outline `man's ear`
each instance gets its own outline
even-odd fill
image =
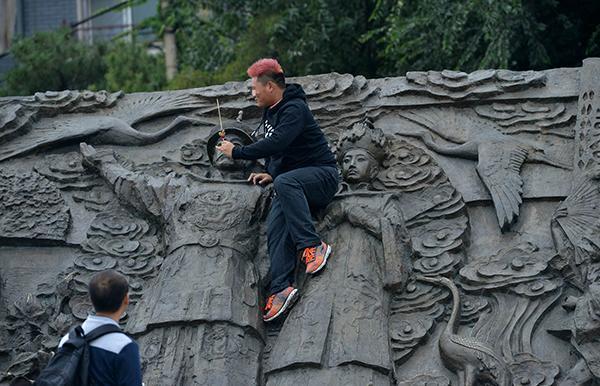
[[[130,303],[129,293],[127,292],[124,298],[123,303],[125,305],[129,305]]]

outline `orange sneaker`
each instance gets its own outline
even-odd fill
[[[306,274],[314,274],[318,272],[325,267],[326,264],[331,252],[331,247],[327,244],[325,242],[321,242],[321,244],[317,246],[313,247],[305,248],[303,252],[301,257],[302,261],[306,264]]]
[[[286,310],[290,308],[296,300],[298,291],[298,290],[290,286],[275,294],[271,295],[267,298],[267,302],[264,311],[263,319],[265,322],[269,322],[273,320],[283,314]]]

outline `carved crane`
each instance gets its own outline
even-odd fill
[[[599,186],[600,174],[600,168],[595,168],[579,174],[574,181],[570,193],[554,212],[551,222],[551,230],[555,246],[563,266],[567,269],[563,273],[571,282],[583,291],[589,286],[588,272],[593,261],[597,261],[600,249],[600,214],[598,210],[600,203],[600,190]]]
[[[428,148],[440,154],[469,159],[478,160],[477,171],[480,177],[490,194],[495,208],[498,221],[502,231],[507,231],[513,223],[517,221],[522,201],[523,183],[520,174],[523,163],[527,161],[544,163],[556,167],[571,170],[570,166],[550,159],[545,155],[545,151],[539,146],[505,134],[491,127],[491,123],[483,122],[477,127],[478,131],[467,133],[465,128],[456,128],[451,135],[445,134],[439,129],[439,125],[448,121],[441,116],[437,117],[427,109],[428,113],[400,112],[401,116],[430,130],[456,145],[444,145],[436,142],[430,132],[405,133],[401,135],[419,137]],[[432,115],[437,122],[430,120]],[[470,120],[464,116],[463,119]]]
[[[85,141],[95,144],[106,144],[139,146],[158,142],[183,126],[189,124],[211,124],[197,119],[179,115],[165,127],[154,132],[143,132],[133,128],[136,124],[156,117],[173,114],[206,106],[206,101],[194,95],[179,92],[154,94],[131,94],[120,100],[121,94],[116,93],[109,96],[113,96],[113,102],[109,105],[100,103],[85,106],[86,101],[78,97],[78,92],[67,91],[57,94],[66,98],[71,97],[72,103],[50,104],[44,101],[12,101],[0,103],[0,161],[31,152],[36,149],[53,145]]]
[[[460,317],[460,295],[456,286],[451,280],[444,277],[428,277],[419,275],[416,280],[444,286],[450,290],[452,294],[453,304],[450,318],[439,340],[439,348],[442,359],[447,367],[459,375],[459,386],[474,386],[482,384],[481,380],[499,386],[508,386],[512,385],[510,372],[504,360],[497,355],[493,350],[482,343],[470,337],[464,337],[457,334]]]

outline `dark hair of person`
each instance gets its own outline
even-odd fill
[[[271,81],[276,84],[279,88],[285,89],[286,85],[285,81],[285,77],[283,73],[278,73],[271,71],[267,71],[257,77],[257,79],[260,83],[264,85],[265,84],[269,81]]]
[[[91,279],[88,287],[90,298],[96,312],[114,312],[118,310],[122,304],[125,297],[128,292],[129,285],[126,277],[123,275],[113,270],[105,270],[94,275]]]

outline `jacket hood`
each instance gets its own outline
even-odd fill
[[[281,107],[285,105],[289,102],[293,100],[297,100],[306,103],[306,95],[302,87],[298,84],[287,84],[283,94],[282,100],[273,107],[265,109],[263,113],[263,120],[269,110],[272,113],[276,113]]]
[[[303,100],[306,100],[306,95],[301,85],[297,84],[293,83],[295,84],[288,84],[286,85],[286,89],[284,90],[283,99],[282,101],[284,102],[288,100],[299,98]]]

